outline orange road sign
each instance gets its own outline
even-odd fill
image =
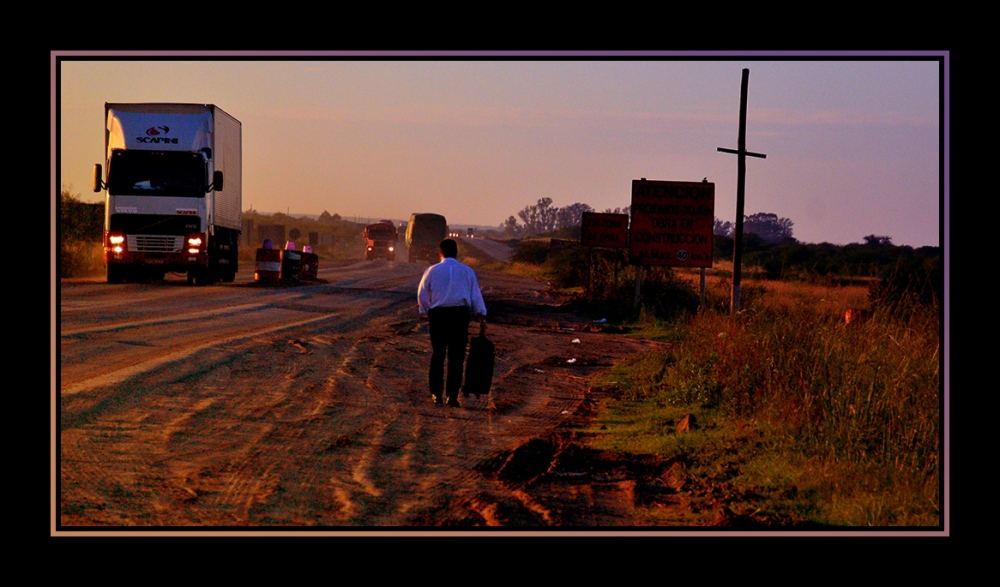
[[[651,265],[697,267],[711,267],[713,254],[714,183],[701,182],[651,181],[643,179],[632,181],[631,220],[629,235],[629,249],[630,263],[638,265]]]

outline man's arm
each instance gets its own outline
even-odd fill
[[[430,282],[429,277],[430,270],[428,269],[423,275],[418,287],[418,309],[420,314],[425,314],[429,311],[431,302],[430,295]]]
[[[475,272],[470,269],[471,293],[471,303],[473,311],[479,319],[480,329],[480,336],[485,336],[486,330],[486,317],[487,311],[485,305]]]
[[[474,313],[485,319],[487,312],[485,305],[475,272],[469,268],[471,287],[470,298],[471,308]]]

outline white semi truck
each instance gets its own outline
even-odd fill
[[[104,250],[108,283],[145,278],[162,279],[167,271],[186,273],[190,284],[203,285],[218,281],[232,282],[238,269],[238,247],[242,221],[241,172],[241,122],[214,105],[155,103],[114,104],[106,103],[105,162],[94,167],[94,192],[106,191]]]

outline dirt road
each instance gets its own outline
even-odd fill
[[[63,282],[60,289],[60,332],[57,530],[128,527],[241,528],[407,529],[505,527],[587,527],[632,524],[633,487],[612,476],[590,477],[591,482],[541,490],[540,477],[569,479],[582,475],[561,447],[563,432],[581,424],[594,409],[595,394],[588,391],[588,380],[604,367],[654,344],[593,331],[587,321],[564,308],[536,281],[489,271],[479,272],[498,361],[491,395],[464,398],[460,409],[433,405],[425,382],[430,349],[427,323],[417,315],[415,290],[424,265],[375,261],[320,271],[320,282],[293,287],[260,287],[242,274],[236,283],[196,288],[179,279],[159,284],[110,285],[96,281]]]

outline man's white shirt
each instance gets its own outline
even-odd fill
[[[470,308],[477,314],[485,316],[487,312],[485,306],[475,273],[471,268],[458,262],[454,258],[446,257],[440,262],[430,267],[425,271],[418,287],[418,302],[420,314],[425,314],[431,309],[436,307],[465,306]]]

